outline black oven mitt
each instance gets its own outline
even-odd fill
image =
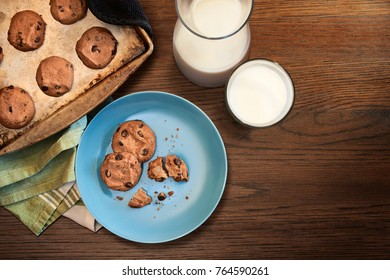
[[[144,12],[139,0],[89,0],[89,8],[92,13],[99,19],[109,24],[139,26],[143,28],[148,34],[152,39],[152,28]]]

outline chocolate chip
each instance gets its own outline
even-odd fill
[[[144,150],[143,148],[142,155],[145,156],[148,154],[148,150],[146,147]]]
[[[41,25],[38,24],[36,28],[37,31],[41,30]]]
[[[133,188],[134,185],[130,182],[126,182],[125,184],[124,182],[125,187],[129,188]]]
[[[55,85],[55,89],[60,89],[62,87],[59,85]]]
[[[121,154],[117,154],[115,157],[116,160],[122,160],[123,159],[123,155]]]
[[[114,56],[116,54],[117,50],[115,49],[114,49],[111,51],[111,55]]]
[[[11,90],[15,88],[13,87],[15,86],[11,85],[7,88]]]
[[[95,45],[93,45],[91,49],[92,52],[96,52],[100,53],[100,49],[97,49],[99,48]]]
[[[1,46],[0,49],[0,54],[2,54],[3,50]]]
[[[179,158],[175,158],[174,160],[175,166],[176,164],[179,168],[181,164],[181,160]]]
[[[111,177],[111,172],[108,170],[106,170],[105,173],[106,177],[109,177],[107,178]]]
[[[13,111],[12,106],[9,106],[9,112],[12,113]]]
[[[35,43],[39,43],[41,39],[40,37],[36,37],[34,41]]]
[[[101,41],[103,38],[103,36],[99,34],[97,35],[95,35],[95,40],[97,41]]]
[[[121,136],[125,138],[125,136],[126,138],[129,134],[127,130],[124,130],[121,132]]]
[[[139,126],[139,128],[142,128],[144,125],[145,124],[141,122]]]
[[[48,89],[48,87],[46,86],[42,86],[41,89],[43,91],[47,91]]]
[[[166,194],[163,192],[161,192],[159,193],[157,199],[158,197],[158,200],[162,201],[166,199]]]
[[[137,133],[140,137],[144,137],[143,133],[141,131],[137,131]]]
[[[19,37],[17,37],[17,43],[19,47],[23,47],[23,38]]]
[[[119,145],[121,146],[125,145],[120,141],[119,140]]]

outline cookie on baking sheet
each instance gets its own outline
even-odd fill
[[[72,24],[85,17],[87,10],[87,0],[50,0],[50,10],[51,14],[55,20],[63,24]]]
[[[36,74],[36,80],[39,87],[44,93],[50,96],[57,97],[61,96],[66,93],[71,89],[73,83],[74,75],[73,65],[68,61],[61,57],[56,56],[52,56],[47,58],[40,62]]]
[[[155,151],[156,147],[156,139],[155,135],[153,131],[147,124],[140,120],[132,120],[123,123],[119,126],[113,135],[112,142],[112,148],[114,152],[121,152],[126,151],[134,154],[138,159],[141,163],[149,160],[153,155]]]
[[[2,63],[4,55],[3,54],[3,50],[1,46],[0,47],[0,65]]]
[[[175,155],[167,155],[166,158],[165,164],[165,168],[167,169],[169,176],[173,178],[176,182],[183,181],[188,181],[189,177],[188,176],[188,168],[185,162],[181,159]]]
[[[121,152],[119,153],[115,153],[107,154],[100,168],[100,175],[103,181],[107,187],[113,190],[123,191],[127,191],[133,188],[138,182],[142,172],[141,166],[137,158],[133,154],[126,152]]]
[[[166,169],[165,168],[164,162],[162,157],[158,157],[152,161],[151,160],[148,164],[148,169],[147,173],[149,178],[154,180],[158,182],[161,182],[168,178],[168,173]]]
[[[27,125],[33,118],[35,114],[35,106],[33,100],[29,94],[24,89],[17,87],[10,86],[0,89],[0,124],[7,128],[16,129],[21,128]]]
[[[25,10],[17,13],[13,16],[11,20],[10,25],[8,32],[8,39],[9,43],[17,49],[23,51],[31,51],[39,48],[44,42],[46,26],[45,22],[41,16],[35,12],[30,10]]]
[[[145,206],[150,204],[152,200],[153,199],[149,196],[147,194],[142,188],[139,188],[127,205],[133,208],[141,208]]]
[[[88,67],[94,69],[101,69],[105,67],[112,61],[116,54],[118,42],[111,32],[107,29],[102,27],[92,27],[83,33],[83,34],[76,44],[76,51],[83,64]]]

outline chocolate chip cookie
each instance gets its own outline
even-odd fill
[[[92,27],[83,33],[83,34],[76,44],[76,51],[83,64],[88,67],[94,69],[101,69],[107,66],[114,58],[116,54],[118,42],[113,35],[108,29],[100,27]]]
[[[155,135],[153,131],[147,124],[140,120],[132,120],[123,123],[119,126],[113,135],[112,142],[112,148],[114,152],[121,152],[126,151],[131,153],[135,155],[141,163],[148,161],[153,155],[155,151],[156,145],[156,139]]]
[[[178,182],[181,181],[187,181],[189,180],[188,173],[188,168],[185,162],[181,159],[175,155],[168,155],[166,156],[165,167],[168,172],[168,175]]]
[[[141,208],[145,206],[150,204],[152,200],[152,199],[149,195],[148,197],[147,193],[141,188],[140,187],[129,202],[128,205],[133,208]]]
[[[100,175],[103,181],[107,187],[113,190],[123,191],[127,191],[133,188],[138,182],[142,172],[142,169],[140,163],[136,157],[132,154],[127,152],[121,152],[115,153],[107,154],[100,168]]]
[[[158,157],[152,161],[150,161],[148,165],[148,169],[147,173],[149,178],[154,180],[158,182],[161,182],[168,178],[168,173],[166,169],[165,168],[164,162],[162,157]]]
[[[18,129],[23,127],[27,125],[33,118],[35,114],[35,106],[32,97],[23,89],[11,85],[7,87],[0,89],[0,124],[8,128],[14,129]]]
[[[50,96],[57,97],[61,96],[66,93],[71,89],[73,83],[74,75],[73,65],[68,61],[61,57],[55,56],[51,56],[41,61],[37,70],[36,77],[37,84],[44,93]]]
[[[41,16],[35,12],[30,10],[25,10],[17,13],[12,17],[8,33],[8,39],[9,43],[17,49],[25,52],[34,50],[39,48],[44,42],[46,26],[45,22]]]
[[[51,14],[55,20],[63,24],[68,24],[66,25],[72,24],[85,17],[87,10],[87,0],[50,0],[50,10]]]

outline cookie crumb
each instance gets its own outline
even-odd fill
[[[168,194],[170,196],[172,196],[174,193],[174,191],[169,191]]]
[[[123,200],[123,197],[119,196],[116,196],[116,199],[121,200],[119,201]]]

